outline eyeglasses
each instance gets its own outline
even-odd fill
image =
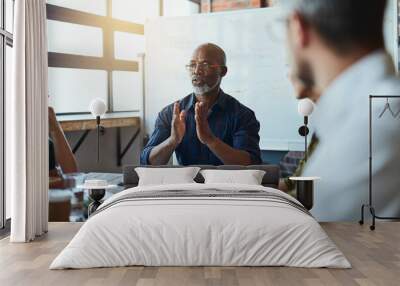
[[[197,67],[204,72],[208,72],[212,69],[218,67],[222,67],[225,65],[211,64],[210,64],[206,62],[193,62],[187,65],[186,64],[186,68],[189,72],[193,73],[196,69],[196,67]]]

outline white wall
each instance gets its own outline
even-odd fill
[[[191,2],[187,0],[164,0],[163,12],[163,16],[169,17],[178,16],[185,16],[199,13],[200,11],[200,6],[195,3]]]

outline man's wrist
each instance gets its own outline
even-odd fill
[[[179,144],[179,143],[177,139],[170,136],[168,139],[168,145],[172,147],[173,149],[177,149],[176,148]]]
[[[207,141],[205,145],[211,149],[217,144],[218,140],[218,138],[216,136],[212,135]]]

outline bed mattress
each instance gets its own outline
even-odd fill
[[[297,200],[278,190],[261,186],[232,184],[194,184],[161,185],[131,188],[117,194],[105,201],[81,228],[72,240],[51,264],[50,269],[109,267],[140,265],[149,266],[276,266],[350,268],[350,264],[343,254],[330,239],[315,219]]]

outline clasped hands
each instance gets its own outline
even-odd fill
[[[197,136],[200,142],[206,145],[209,145],[214,142],[216,138],[212,132],[209,126],[207,118],[208,116],[208,105],[202,102],[197,102],[195,105],[195,116],[196,128]],[[174,103],[173,115],[171,125],[171,134],[170,138],[175,146],[180,144],[185,134],[186,130],[186,121],[185,123],[186,115],[186,111],[181,111],[178,102]]]

